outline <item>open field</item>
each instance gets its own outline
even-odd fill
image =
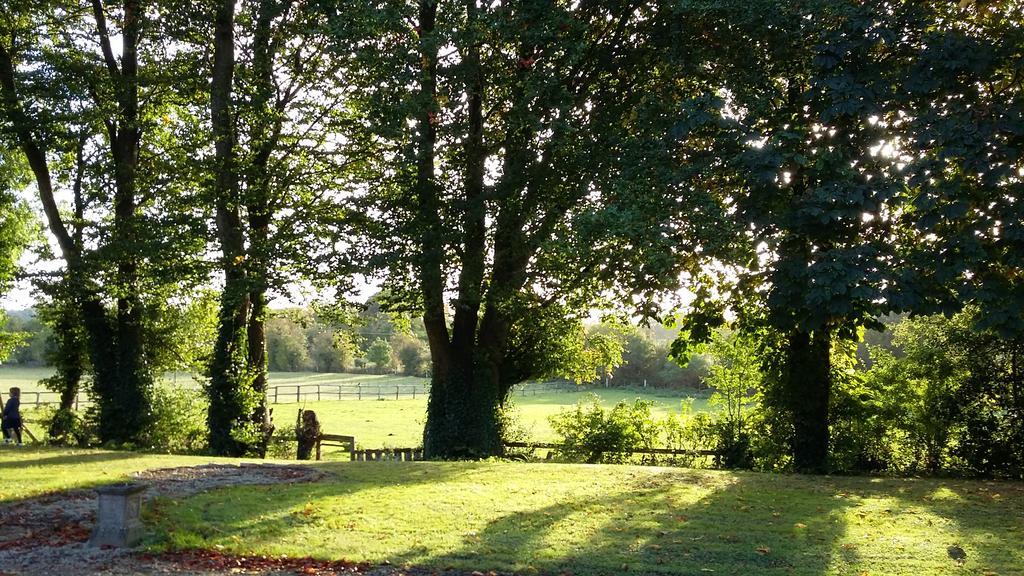
[[[288,426],[294,423],[299,407],[316,411],[325,433],[353,435],[362,448],[412,447],[420,445],[426,410],[426,397],[421,395],[414,399],[405,398],[398,400],[355,399],[314,401],[308,393],[304,401],[272,404],[275,422],[280,426]],[[637,397],[655,402],[652,412],[658,419],[680,410],[684,398],[673,394],[612,388],[605,389],[517,394],[513,397],[518,421],[531,440],[537,442],[552,442],[557,440],[550,426],[548,418],[586,398],[589,394],[596,394],[604,407],[610,408],[620,401],[633,402]],[[378,384],[387,392],[389,386],[422,385],[426,380],[420,378],[350,374],[270,373],[271,385],[292,386],[303,384],[340,384],[362,382],[368,398],[373,398]],[[6,388],[17,385],[30,392],[39,388],[34,386],[36,380],[49,376],[51,372],[49,368],[20,368],[0,367],[0,391],[6,398]],[[186,373],[168,374],[166,380],[193,385],[194,381]],[[692,407],[694,411],[710,411],[705,398],[695,398]],[[331,455],[333,449],[327,448],[324,454]],[[281,399],[291,395],[282,393]]]
[[[299,407],[315,410],[325,433],[353,435],[360,446],[368,448],[395,447],[414,447],[421,443],[426,410],[426,398],[412,400],[331,401],[281,404],[274,405],[274,418],[277,423],[293,423]],[[590,392],[556,392],[514,397],[517,420],[534,442],[553,442],[557,440],[547,419],[561,410],[569,408],[592,393],[598,395],[604,407],[609,408],[621,400],[631,402],[639,397],[656,402],[651,414],[659,418],[680,410],[683,398],[650,395],[628,390],[607,389]],[[693,411],[710,410],[705,399],[694,399]]]
[[[380,385],[384,387],[398,385],[426,385],[429,379],[394,375],[348,374],[300,372],[271,372],[269,378],[271,386],[287,386],[317,384],[337,384],[353,386],[357,383]],[[52,375],[54,370],[49,367],[0,366],[0,391],[6,396],[6,390],[13,386],[17,386],[28,392],[45,391],[44,387],[40,385],[39,381]],[[199,388],[199,383],[195,381],[192,375],[186,372],[169,372],[164,375],[164,380],[179,386]]]
[[[229,553],[329,558],[382,563],[555,574],[568,570],[580,576],[632,573],[654,574],[881,575],[901,576],[981,574],[1016,575],[1024,573],[1024,483],[782,475],[639,467],[502,463],[367,463],[318,464],[329,475],[318,483],[281,486],[234,487],[160,504],[148,513],[150,549],[216,548]],[[0,501],[47,491],[114,481],[130,471],[211,461],[207,458],[186,458],[91,451],[33,450],[0,449]],[[967,555],[962,566],[950,557],[950,547],[959,547]]]

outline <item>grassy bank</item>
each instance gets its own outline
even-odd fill
[[[344,463],[323,465],[333,476],[312,486],[225,489],[161,507],[155,515],[158,547],[215,548],[241,554],[286,555],[474,569],[590,575],[631,573],[662,574],[930,575],[945,574],[1021,574],[1024,569],[1024,485],[1008,483],[792,476],[612,466],[492,463]],[[962,566],[949,556],[949,547],[961,547],[968,557]]]
[[[212,548],[238,554],[288,555],[427,566],[553,574],[602,575],[633,573],[656,574],[883,575],[1024,574],[1024,483],[975,481],[797,476],[632,467],[483,462],[479,463],[320,463],[329,476],[312,485],[230,487],[175,501],[163,501],[147,512],[150,548]],[[0,502],[46,492],[115,482],[138,470],[230,460],[109,452],[0,448]],[[949,556],[952,547],[967,554],[962,565]]]

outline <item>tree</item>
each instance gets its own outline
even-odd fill
[[[391,365],[393,361],[392,356],[392,349],[388,341],[381,338],[378,338],[372,343],[367,352],[366,359],[375,366],[378,373],[384,373]]]
[[[1024,191],[1022,145],[1024,126],[1024,93],[1021,48],[1024,44],[1024,8],[1015,3],[964,2],[959,5],[935,5],[935,24],[928,30],[918,57],[909,68],[902,89],[909,102],[909,111],[898,129],[912,197],[906,209],[911,230],[910,253],[902,282],[909,287],[904,296],[924,304],[923,311],[952,313],[976,304],[980,329],[994,328],[1006,338],[1015,339],[1024,333],[1024,287],[1019,271],[1024,264]]]
[[[40,286],[54,298],[53,311],[68,311],[61,321],[69,327],[78,322],[84,331],[99,419],[99,434],[103,441],[131,442],[139,438],[149,413],[149,391],[159,367],[151,354],[153,335],[150,322],[160,316],[160,305],[178,291],[186,291],[195,275],[196,235],[189,213],[176,203],[185,195],[180,182],[170,183],[168,166],[181,155],[167,120],[190,84],[176,52],[165,50],[162,12],[170,3],[127,0],[112,5],[94,0],[88,6],[56,0],[18,3],[0,25],[0,79],[5,145],[20,151],[32,172],[49,228],[64,264],[63,278]],[[77,389],[81,366],[67,372],[63,390]],[[69,210],[61,210],[57,193],[66,192],[72,203]]]
[[[25,185],[27,179],[24,168],[16,158],[0,152],[0,296],[9,290],[16,274],[19,259],[30,239],[32,216],[27,206],[17,200],[14,191]],[[20,333],[10,333],[0,330],[0,362],[4,361],[14,350],[16,345],[20,343],[21,337]],[[0,309],[0,326],[6,323],[6,315]]]
[[[254,0],[241,3],[222,1],[216,5],[211,76],[210,114],[215,154],[212,170],[214,181],[212,195],[224,283],[218,336],[211,365],[209,381],[211,446],[216,453],[238,455],[251,450],[263,455],[272,429],[266,398],[267,377],[266,338],[268,291],[286,284],[298,270],[318,270],[311,245],[315,246],[318,212],[344,183],[344,170],[354,146],[342,146],[334,136],[339,124],[349,121],[341,103],[344,90],[335,84],[342,58],[331,58],[319,37],[320,15],[311,5],[291,0]]]
[[[337,53],[352,53],[363,68],[353,80],[354,93],[380,152],[376,157],[374,185],[357,199],[367,220],[358,227],[364,239],[351,241],[370,266],[386,276],[391,310],[421,312],[430,347],[432,383],[423,443],[428,456],[439,458],[486,456],[502,452],[499,411],[513,385],[542,371],[518,360],[537,358],[514,347],[534,342],[535,319],[553,310],[579,321],[602,296],[622,286],[624,306],[646,308],[640,300],[678,277],[679,259],[647,259],[654,246],[682,246],[692,229],[664,223],[654,216],[688,210],[690,197],[678,202],[663,195],[671,153],[660,118],[681,88],[660,58],[654,39],[670,33],[671,24],[657,3],[593,2],[569,5],[541,0],[499,4],[425,0],[392,4],[374,14],[329,13]]]
[[[267,323],[267,342],[269,367],[272,371],[295,372],[306,370],[310,367],[310,356],[307,344],[306,334],[300,325],[287,316],[278,316],[274,315]]]
[[[855,338],[858,327],[875,325],[878,315],[911,308],[900,288],[906,226],[901,218],[906,180],[896,156],[877,152],[882,144],[896,140],[908,99],[898,90],[931,22],[929,11],[923,6],[818,2],[759,6],[726,2],[698,15],[705,38],[693,39],[715,51],[705,55],[710,83],[707,93],[684,104],[685,119],[677,127],[683,156],[692,168],[692,185],[722,191],[723,201],[734,208],[740,250],[716,255],[731,273],[720,278],[719,287],[696,286],[697,304],[685,323],[684,339],[706,340],[724,321],[727,306],[739,316],[738,329],[762,340],[762,356],[770,375],[764,400],[788,420],[794,468],[801,471],[824,472],[828,467],[833,342]],[[684,43],[682,58],[692,58],[697,45]]]
[[[422,376],[425,371],[428,353],[426,347],[421,341],[411,337],[406,336],[396,338],[395,350],[397,359],[401,365],[402,374],[409,376]]]

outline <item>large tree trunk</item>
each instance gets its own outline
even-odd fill
[[[210,402],[207,417],[211,450],[218,454],[238,456],[245,453],[248,444],[240,438],[238,427],[249,421],[249,393],[251,375],[248,369],[247,330],[250,307],[243,224],[239,213],[238,178],[235,164],[234,133],[230,108],[235,63],[234,42],[235,0],[222,0],[217,7],[214,32],[214,58],[211,82],[211,119],[215,148],[216,166],[215,183],[217,232],[221,248],[225,284],[222,292],[217,336],[210,368],[210,380],[207,391]]]
[[[255,88],[251,106],[254,112],[253,137],[253,155],[245,173],[247,186],[246,206],[249,236],[248,267],[251,308],[247,327],[248,363],[257,404],[251,416],[253,423],[260,428],[261,432],[256,450],[261,457],[265,455],[274,428],[267,402],[268,377],[266,343],[267,293],[271,271],[270,225],[272,221],[270,159],[279,142],[284,116],[283,111],[275,106],[274,60],[279,46],[273,39],[273,21],[290,10],[292,2],[263,0],[258,7],[253,42],[252,82]]]
[[[463,57],[466,72],[467,136],[463,145],[465,166],[463,183],[465,204],[462,220],[461,267],[450,342],[443,312],[443,284],[439,260],[442,256],[436,243],[432,246],[427,234],[424,243],[424,263],[430,267],[422,269],[421,283],[428,306],[425,318],[433,362],[433,374],[424,433],[424,449],[428,458],[464,458],[485,457],[502,453],[500,408],[503,402],[498,374],[505,339],[482,339],[486,324],[478,330],[486,269],[486,208],[484,193],[486,151],[483,140],[483,98],[484,86],[479,39],[470,37]],[[430,114],[435,89],[436,47],[428,43],[424,45],[423,60],[429,63],[421,87],[426,115],[421,118],[421,154],[418,166],[424,193],[420,200],[436,198],[431,188],[434,135],[433,118]],[[421,5],[421,29],[432,32],[436,6]],[[467,0],[467,31],[477,31],[478,10],[475,0]],[[423,203],[423,225],[437,210]],[[426,229],[437,231],[436,224]]]
[[[826,473],[828,469],[829,441],[829,408],[831,392],[831,361],[830,354],[831,342],[830,333],[826,330],[820,330],[813,333],[798,331],[791,334],[787,340],[785,384],[793,418],[794,432],[792,449],[795,470],[806,473]]]

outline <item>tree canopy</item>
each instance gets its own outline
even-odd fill
[[[505,402],[515,383],[552,376],[588,381],[628,362],[647,375],[654,342],[585,325],[596,315],[675,325],[680,331],[671,351],[682,362],[727,325],[763,370],[761,402],[774,414],[764,425],[786,441],[792,468],[827,472],[852,343],[887,314],[970,313],[973,330],[1017,342],[1022,336],[1022,179],[1024,8],[1012,3],[970,1],[958,3],[730,0],[643,1],[465,0],[312,1],[16,0],[0,20],[0,288],[9,286],[32,217],[16,194],[34,196],[52,243],[38,252],[61,263],[59,273],[34,278],[61,362],[50,385],[62,393],[64,412],[84,382],[96,400],[102,442],[134,443],[148,423],[153,385],[163,367],[203,365],[210,447],[219,454],[265,454],[273,428],[266,400],[268,362],[286,366],[345,365],[358,352],[378,368],[395,365],[432,376],[423,448],[435,458],[484,457],[503,452]],[[270,302],[297,286],[321,289],[340,318],[314,330],[270,313]],[[413,317],[427,344],[391,338]],[[367,325],[357,328],[356,287],[380,290],[361,310]],[[728,406],[744,407],[743,393],[733,389]],[[281,344],[268,361],[267,338]]]

